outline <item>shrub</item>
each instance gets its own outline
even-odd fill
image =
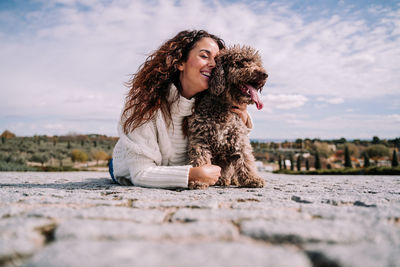
[[[98,166],[98,161],[101,160],[108,160],[110,157],[104,150],[100,149],[94,149],[91,151],[91,155],[94,160],[96,160]]]
[[[387,156],[391,155],[390,154],[390,152],[388,148],[384,145],[380,144],[375,144],[377,145],[372,145],[367,148],[364,152],[365,153],[371,158],[375,158],[375,159]]]
[[[79,149],[73,149],[71,152],[71,160],[74,162],[84,162],[88,161],[88,154],[83,151]]]

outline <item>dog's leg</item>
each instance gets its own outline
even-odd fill
[[[217,186],[221,186],[238,185],[233,183],[232,182],[232,178],[234,174],[234,170],[235,171],[232,164],[230,164],[221,168],[221,176],[217,182],[216,184]]]
[[[250,187],[254,188],[257,187],[263,187],[265,183],[263,179],[259,176],[256,169],[254,156],[253,156],[250,143],[249,143],[244,146],[241,155],[242,155],[234,164],[240,187]]]

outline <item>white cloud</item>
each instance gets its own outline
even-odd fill
[[[289,8],[289,4],[256,2],[227,2],[199,0],[187,1],[130,1],[59,0],[55,1],[42,1],[45,8],[23,15],[5,12],[0,24],[18,22],[27,28],[10,33],[0,31],[0,88],[2,95],[0,102],[0,113],[6,115],[54,116],[55,120],[63,118],[67,115],[72,118],[114,118],[119,116],[127,89],[123,85],[136,70],[150,52],[154,50],[180,30],[202,28],[220,36],[229,44],[239,43],[251,45],[259,50],[270,76],[267,86],[268,95],[264,97],[266,114],[274,109],[291,109],[301,107],[313,96],[324,98],[323,103],[340,104],[346,99],[370,98],[389,94],[398,95],[400,90],[400,70],[397,65],[400,60],[400,21],[399,10],[392,10],[376,7],[369,12],[382,16],[380,24],[370,24],[361,17],[334,15],[308,21],[303,14]]]
[[[275,95],[269,94],[262,98],[264,102],[264,105],[270,107],[280,109],[290,109],[297,108],[302,106],[306,103],[308,99],[305,96],[301,95],[287,95],[283,94]]]
[[[317,97],[316,101],[323,102],[331,104],[340,104],[344,103],[344,99],[340,97],[329,97],[331,98],[323,97]]]

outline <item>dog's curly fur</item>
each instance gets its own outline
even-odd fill
[[[224,186],[235,185],[242,187],[264,187],[264,181],[257,173],[251,146],[248,136],[249,131],[238,115],[230,111],[233,106],[244,103],[255,104],[249,94],[245,95],[239,88],[247,83],[260,92],[268,77],[257,51],[249,47],[236,45],[221,51],[216,58],[216,66],[209,81],[209,88],[197,97],[194,112],[188,119],[189,158],[191,166],[201,166],[205,164],[214,164],[221,167],[221,176],[216,185]],[[209,185],[198,182],[189,182],[189,188],[205,188]]]

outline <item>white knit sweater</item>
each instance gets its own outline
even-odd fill
[[[195,99],[193,98],[189,100],[179,95],[178,100],[171,104],[171,110],[172,122],[168,128],[160,109],[156,114],[155,118],[132,131],[127,135],[123,132],[121,120],[118,129],[120,139],[118,141],[113,152],[113,159],[114,175],[118,181],[124,183],[123,179],[130,179],[134,185],[146,187],[172,188],[188,186],[188,175],[189,171],[192,166],[188,165],[187,150],[188,141],[182,132],[182,121],[184,117],[192,114],[192,109]],[[171,84],[170,91],[169,101],[173,101],[179,93],[175,86]]]
[[[172,103],[171,108],[172,123],[168,127],[160,110],[156,113],[155,118],[132,131],[127,135],[123,132],[121,120],[118,125],[119,139],[113,151],[113,157],[114,177],[122,184],[127,184],[126,180],[130,180],[135,185],[145,187],[170,188],[184,188],[188,187],[188,177],[189,171],[192,166],[188,165],[187,149],[188,143],[187,139],[182,132],[182,121],[184,117],[192,114],[192,109],[195,99],[193,98],[189,100],[181,96],[173,83],[170,87],[170,92],[169,101],[173,101],[179,95],[178,101]],[[247,127],[252,128],[252,121],[249,115]]]

